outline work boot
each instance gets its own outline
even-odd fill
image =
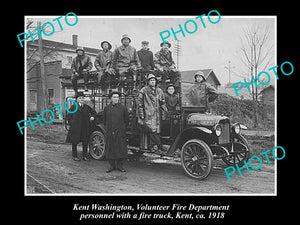
[[[112,171],[116,169],[116,167],[115,160],[110,160],[108,161],[110,165],[110,166],[106,171],[106,173],[110,173]]]
[[[82,159],[85,161],[89,161],[91,160],[87,157],[85,155]]]
[[[123,161],[124,160],[120,159],[118,160],[117,161],[117,169],[121,172],[126,172],[126,171],[123,167]]]

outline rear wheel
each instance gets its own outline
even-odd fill
[[[89,144],[89,152],[92,158],[98,160],[100,160],[104,158],[105,156],[105,138],[104,134],[100,131],[93,131],[90,137]]]
[[[186,173],[193,178],[202,179],[206,178],[210,173],[213,167],[213,156],[210,148],[204,141],[197,139],[193,139],[188,141],[183,145],[183,146],[181,150],[181,163]]]

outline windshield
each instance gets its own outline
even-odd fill
[[[181,84],[182,97],[181,99],[182,103],[182,107],[205,107],[207,106],[206,101],[206,96],[205,92],[206,86],[205,84],[201,84],[192,82],[186,82],[182,81]]]

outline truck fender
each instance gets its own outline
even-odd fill
[[[181,140],[184,139],[185,139],[186,135],[191,132],[196,132],[200,134],[200,136],[205,136],[213,134],[211,133],[213,132],[209,129],[205,127],[197,126],[192,126],[194,127],[189,127],[185,129],[178,135],[173,143],[169,149],[166,155],[169,156],[170,156],[175,152],[179,145]]]

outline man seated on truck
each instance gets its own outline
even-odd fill
[[[170,79],[170,82],[174,84],[175,90],[179,92],[179,81],[180,73],[176,68],[175,64],[172,57],[172,52],[168,49],[172,46],[171,45],[168,41],[165,41],[165,45],[163,42],[160,44],[161,48],[156,54],[155,52],[154,62],[155,66],[158,71],[158,74],[162,77],[162,81],[165,82]]]
[[[115,73],[114,69],[112,67],[112,61],[113,53],[109,50],[113,47],[112,46],[108,41],[104,41],[100,43],[103,50],[100,51],[96,57],[94,64],[94,65],[98,72],[98,83],[101,87],[102,91],[103,90],[109,89]]]
[[[72,83],[75,93],[76,96],[78,92],[78,88],[77,81],[79,78],[83,78],[84,80],[84,88],[87,92],[88,75],[88,71],[89,71],[92,69],[93,65],[89,56],[85,55],[85,51],[84,51],[83,47],[78,46],[76,50],[77,55],[73,60],[71,65],[72,73],[71,79]]]
[[[130,45],[131,41],[131,40],[127,34],[123,34],[121,41],[122,45],[120,47],[116,48],[113,54],[113,67],[116,71],[119,76],[121,87],[124,87],[125,82],[129,89],[130,90],[135,89],[134,85],[135,85],[136,78],[137,74],[137,70],[141,68],[141,66],[136,49]]]

